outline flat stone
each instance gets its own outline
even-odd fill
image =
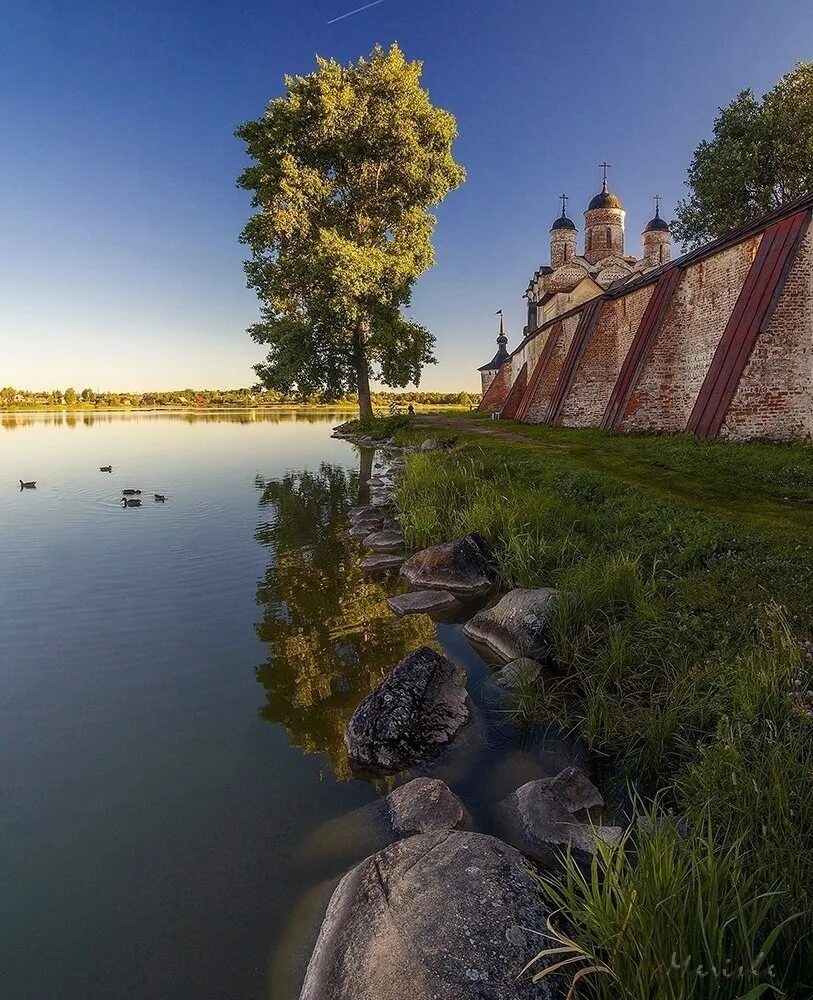
[[[541,861],[547,860],[551,847],[569,846],[587,853],[595,852],[598,841],[616,843],[622,835],[621,827],[598,825],[576,819],[574,814],[603,804],[603,797],[582,771],[574,767],[568,767],[554,777],[530,781],[518,788],[503,802],[500,810],[505,828],[504,833],[508,841],[531,857]]]
[[[368,571],[391,570],[400,567],[403,561],[403,556],[392,554],[385,554],[381,553],[368,557],[361,562],[361,569]]]
[[[390,488],[392,485],[391,481],[381,476],[375,476],[367,481],[367,486],[375,488],[376,487],[385,487]]]
[[[528,657],[542,661],[550,656],[552,649],[551,623],[555,607],[556,591],[553,587],[533,589],[515,589],[506,594],[496,605],[478,612],[463,628],[464,633],[469,639],[482,643],[506,660]]]
[[[426,777],[419,777],[396,789],[387,796],[391,824],[394,831],[400,834],[411,834],[454,829],[463,819],[464,811],[460,801],[442,780]]]
[[[436,590],[421,590],[398,595],[388,598],[388,603],[394,612],[400,616],[416,614],[429,614],[446,610],[454,606],[457,602],[455,596],[448,591]]]
[[[362,862],[343,877],[332,897],[307,970],[300,1000],[553,1000],[564,996],[548,978],[533,985],[528,975],[518,981],[519,972],[546,943],[539,935],[551,912],[523,857],[514,849],[491,836],[461,831],[422,833],[397,842]],[[542,959],[533,970],[538,971],[556,959]]]
[[[353,523],[367,517],[379,517],[379,510],[371,505],[364,506],[353,508],[348,515],[349,520]]]
[[[362,539],[367,538],[370,534],[380,531],[383,525],[382,520],[377,519],[361,519],[354,523],[348,533],[350,538],[357,539]]]
[[[402,548],[404,543],[404,537],[402,531],[395,529],[387,528],[368,535],[364,542],[365,546],[375,551],[384,552],[392,551]]]
[[[437,589],[460,593],[474,594],[486,592],[492,585],[494,570],[490,545],[483,536],[473,533],[453,541],[435,545],[414,554],[403,565],[401,573],[415,589]]]
[[[345,730],[344,739],[351,762],[361,766],[392,771],[403,770],[435,756],[454,736],[468,717],[465,671],[426,645],[409,654],[396,665],[373,691],[365,697],[354,713]]]

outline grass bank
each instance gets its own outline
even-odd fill
[[[813,664],[800,648],[813,634],[813,450],[801,445],[700,443],[686,438],[618,437],[597,432],[501,426],[493,438],[494,429],[467,419],[435,425],[439,436],[456,427],[459,446],[452,452],[411,455],[397,493],[407,540],[414,548],[476,530],[493,542],[503,587],[557,585],[560,598],[553,629],[560,676],[534,695],[544,715],[579,729],[592,748],[614,760],[641,787],[660,790],[653,813],[623,844],[599,854],[587,878],[572,859],[549,891],[569,916],[558,932],[570,937],[567,969],[584,995],[642,1000],[780,995],[808,998],[813,992],[813,699]],[[664,818],[670,808],[689,821],[686,836]]]

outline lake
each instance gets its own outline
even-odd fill
[[[346,540],[346,510],[362,501],[374,456],[329,435],[345,414],[224,413],[7,414],[0,418],[0,764],[4,781],[0,825],[0,995],[18,1000],[124,998],[294,1000],[326,900],[338,876],[372,850],[357,811],[405,780],[354,776],[343,749],[342,731],[357,703],[403,655],[422,644],[436,642],[468,672],[475,719],[440,761],[416,772],[441,776],[465,800],[473,829],[491,830],[494,802],[522,782],[579,761],[576,748],[552,734],[519,734],[481,709],[481,688],[491,669],[469,646],[455,622],[435,624],[426,615],[397,620],[385,604],[398,579],[372,579],[360,570],[360,547]],[[119,503],[123,488],[141,488],[144,506],[127,510]],[[19,490],[18,479],[38,481],[35,490]]]

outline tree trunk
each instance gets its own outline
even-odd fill
[[[356,328],[355,337],[355,364],[356,368],[359,411],[360,420],[367,420],[373,418],[373,413],[370,394],[369,375],[365,344],[366,344],[367,329],[365,321],[359,321]]]

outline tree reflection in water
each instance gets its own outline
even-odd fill
[[[318,473],[292,471],[280,480],[256,482],[261,492],[260,506],[272,515],[258,529],[256,539],[273,551],[273,558],[257,590],[257,603],[264,609],[257,636],[268,646],[268,660],[257,669],[257,678],[267,693],[261,716],[286,728],[295,746],[308,753],[327,752],[338,778],[350,778],[351,771],[342,737],[344,728],[359,702],[396,662],[417,646],[435,641],[435,627],[427,616],[396,618],[387,604],[384,584],[361,571],[358,549],[347,538],[347,510],[365,498],[364,484],[370,475],[371,453],[363,454],[360,472],[351,474],[339,467],[323,464]]]

